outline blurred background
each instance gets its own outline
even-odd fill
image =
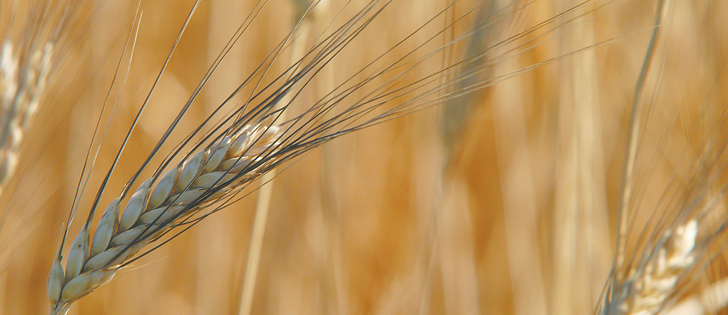
[[[657,1],[559,1],[393,0],[291,103],[292,110],[309,106],[347,78],[367,79],[356,72],[383,54],[380,64],[429,57],[404,77],[375,77],[379,85],[395,78],[405,84],[478,53],[484,56],[448,74],[436,83],[458,82],[450,91],[480,83],[474,91],[418,107],[416,112],[335,139],[280,169],[274,184],[251,307],[252,314],[589,314],[599,304],[613,262],[617,213],[622,185],[630,115],[636,86],[654,24]],[[109,89],[138,5],[134,0],[75,3],[74,26],[65,28],[64,46],[35,120],[23,140],[18,170],[1,195],[3,262],[0,284],[0,314],[43,314],[49,311],[46,282],[71,206],[95,124],[107,93],[120,100],[106,136],[70,233],[75,236],[86,217],[91,200],[195,1],[142,0],[142,19],[129,73],[125,54],[116,84]],[[728,11],[725,1],[666,1],[658,45],[639,103],[644,107],[633,201],[627,207],[637,236],[668,190],[674,194],[697,188],[696,164],[722,165],[722,155],[712,160],[699,159],[706,147],[724,144],[725,62],[728,36],[722,23]],[[257,196],[253,194],[215,214],[117,274],[113,281],[75,303],[68,314],[239,314]],[[125,151],[101,203],[108,204],[145,159],[230,37],[257,5],[254,1],[202,0]],[[306,3],[272,0],[264,6],[202,92],[164,150],[168,151],[215,109],[289,35]],[[361,9],[367,2],[327,0],[314,7],[297,39],[306,50],[339,19]],[[725,273],[720,260],[699,271],[678,300],[722,278]],[[20,28],[23,14],[41,9],[3,0],[4,29]],[[261,84],[271,81],[290,65],[292,47],[278,57]],[[722,196],[725,179],[698,188]],[[393,50],[388,50],[435,16],[435,20]],[[367,96],[364,89],[347,98],[348,103]],[[6,39],[27,35],[7,32]],[[472,24],[485,26],[472,33]]]

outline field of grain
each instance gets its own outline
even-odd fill
[[[726,2],[668,0],[659,14],[657,1],[619,0],[558,1],[392,0],[372,22],[302,89],[289,106],[292,116],[315,103],[348,78],[363,81],[367,74],[356,72],[383,54],[377,65],[428,58],[402,78],[386,74],[372,79],[375,86],[395,79],[405,85],[443,68],[452,69],[428,87],[460,82],[426,98],[449,95],[445,101],[424,102],[406,115],[336,138],[276,169],[257,270],[246,276],[260,183],[256,181],[242,192],[251,194],[211,216],[117,273],[112,281],[72,304],[69,314],[591,314],[602,303],[615,255],[633,104],[640,107],[634,175],[626,184],[633,191],[624,207],[629,226],[625,248],[626,268],[662,245],[661,235],[671,235],[691,218],[700,217],[700,233],[692,267],[680,277],[661,312],[668,313],[676,302],[701,300],[694,297],[726,277],[724,247],[726,175],[726,122],[728,35],[722,22],[728,13]],[[36,117],[23,135],[18,166],[0,195],[0,314],[47,314],[50,309],[46,287],[105,96],[119,102],[112,117],[107,110],[101,120],[110,124],[66,241],[67,248],[85,221],[93,198],[195,1],[145,0],[138,6],[141,17],[131,65],[127,73],[128,52],[122,56],[127,35],[134,32],[136,1],[102,1],[78,4],[73,27],[68,27]],[[253,1],[202,0],[115,169],[99,207],[109,204],[146,158],[233,33],[261,3]],[[270,0],[263,7],[200,94],[142,178],[148,178],[165,155],[206,118],[258,67],[291,31],[307,4],[283,0]],[[330,28],[364,7],[367,0],[319,2],[290,46],[282,51],[260,82],[263,87],[289,67],[296,48],[310,49]],[[2,29],[7,39],[28,36],[20,30],[24,14],[39,9],[3,0]],[[702,302],[682,314],[710,314],[720,311],[728,294],[716,289],[717,302]],[[653,56],[645,72],[645,58],[658,14],[662,16]],[[461,67],[447,67],[473,53],[485,56]],[[354,92],[338,108],[366,97],[369,88]],[[231,103],[243,102],[255,89],[250,84]],[[402,103],[397,99],[380,105],[375,114]],[[432,22],[405,42],[396,44],[435,16]],[[123,60],[116,83],[109,89],[119,60]],[[253,276],[253,290],[244,289],[245,280]],[[249,313],[242,300],[252,297]],[[637,84],[641,72],[646,73],[644,84]]]

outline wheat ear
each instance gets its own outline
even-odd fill
[[[39,101],[44,91],[49,71],[54,45],[50,42],[45,44],[42,49],[36,50],[29,55],[27,60],[19,61],[14,50],[14,46],[11,41],[7,40],[3,44],[0,53],[0,129],[0,178],[0,195],[4,186],[11,177],[16,169],[20,145],[25,131],[37,110]]]
[[[120,214],[120,198],[115,199],[106,209],[98,223],[94,234],[90,233],[88,223],[84,226],[72,244],[64,271],[59,257],[54,261],[48,281],[48,294],[52,307],[52,314],[64,314],[75,300],[95,290],[110,280],[120,268],[145,246],[206,205],[219,201],[235,187],[258,175],[258,171],[275,160],[269,156],[270,149],[276,146],[281,131],[277,126],[248,125],[238,131],[215,142],[205,149],[189,155],[178,165],[161,176],[155,176],[142,182],[126,203],[124,211]]]
[[[672,296],[676,289],[676,285],[681,275],[688,271],[695,260],[695,252],[696,238],[698,234],[698,224],[697,220],[691,220],[673,230],[666,231],[662,242],[663,246],[655,249],[656,255],[649,260],[640,272],[635,272],[626,280],[631,286],[628,299],[622,302],[619,308],[622,314],[639,315],[646,315],[655,314],[663,308],[668,298]]]

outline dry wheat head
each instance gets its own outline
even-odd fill
[[[259,171],[276,160],[268,156],[272,148],[276,148],[280,130],[276,126],[248,125],[234,133],[191,155],[163,175],[150,178],[142,182],[126,203],[124,211],[120,212],[122,196],[116,199],[106,209],[92,234],[87,223],[72,243],[65,270],[62,268],[60,257],[55,260],[48,281],[48,295],[55,314],[61,314],[66,311],[72,302],[94,290],[111,279],[124,263],[128,261],[145,246],[203,207],[220,200],[237,187],[258,176]]]

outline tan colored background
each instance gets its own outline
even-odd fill
[[[655,16],[655,1],[538,1],[519,1],[502,10],[482,37],[482,47],[493,47],[479,79],[495,83],[470,96],[337,139],[301,158],[276,179],[253,304],[254,314],[588,314],[595,308],[612,264],[615,223],[625,154],[629,110]],[[8,216],[2,234],[19,243],[0,281],[0,314],[44,314],[49,310],[44,285],[71,203],[90,136],[134,16],[136,2],[108,1],[94,5],[84,17],[86,22],[65,48],[68,54],[52,78],[52,87],[24,144],[20,169],[0,200]],[[672,179],[681,179],[676,191],[687,190],[697,177],[684,166],[700,162],[696,157],[706,144],[722,143],[726,76],[724,72],[728,35],[722,22],[728,10],[724,2],[669,0],[659,46],[641,104],[653,109],[646,117],[638,169],[636,212],[650,213]],[[239,304],[256,196],[251,196],[213,216],[118,274],[112,282],[74,304],[69,314],[236,314]],[[203,0],[114,175],[109,191],[118,192],[149,151],[223,45],[255,4],[251,1]],[[88,190],[70,231],[78,231],[101,178],[171,46],[192,1],[143,1],[143,16],[132,67]],[[321,72],[294,105],[303,107],[320,98],[329,85],[343,80],[446,6],[446,1],[396,0],[330,65],[332,70]],[[189,131],[266,57],[293,25],[294,7],[288,0],[274,0],[266,5],[178,128]],[[328,11],[316,11],[311,32],[317,37],[344,3],[332,0]],[[384,57],[391,62],[407,53],[446,22],[440,18],[436,25]],[[449,62],[438,55],[403,81],[412,80]],[[408,58],[419,56],[467,29],[464,24]],[[450,13],[452,18],[464,14],[476,1],[462,1]],[[287,67],[289,50],[272,67],[273,74]],[[443,123],[462,127],[461,132],[443,136]],[[722,277],[721,269],[709,269],[706,283]],[[455,45],[453,61],[463,54],[466,45]],[[722,181],[701,190],[720,189]],[[495,9],[509,5],[495,1]],[[104,205],[115,196],[104,195]]]

